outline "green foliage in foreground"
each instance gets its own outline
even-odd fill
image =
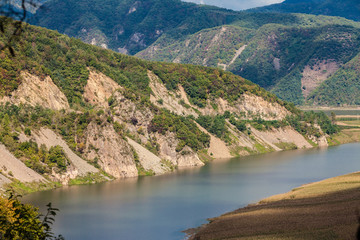
[[[61,236],[54,236],[51,227],[54,222],[54,218],[59,210],[52,207],[51,202],[47,206],[47,212],[45,216],[42,216],[38,211],[38,209],[28,204],[24,204],[20,202],[19,197],[14,195],[15,194],[11,193],[8,199],[0,198],[0,239],[23,240],[27,239],[36,240],[61,240],[65,239]]]

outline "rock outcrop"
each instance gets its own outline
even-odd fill
[[[200,108],[191,104],[186,93],[181,85],[178,86],[178,90],[174,92],[169,91],[157,76],[152,72],[148,70],[148,76],[150,80],[150,86],[153,93],[150,97],[150,101],[158,107],[165,108],[174,113],[185,116],[192,115],[197,117],[199,112],[203,115],[212,115],[223,114],[227,111],[241,115],[245,114],[245,119],[252,119],[258,117],[260,117],[265,120],[281,120],[291,114],[286,108],[274,102],[273,103],[266,101],[261,97],[246,93],[241,96],[241,98],[232,103],[230,103],[226,100],[222,98],[212,99],[213,100],[208,99],[207,104],[204,108]],[[217,105],[217,109],[214,109],[213,105]]]
[[[159,157],[154,154],[138,143],[133,140],[129,138],[127,138],[128,143],[132,146],[138,155],[141,166],[147,171],[153,171],[155,175],[160,175],[170,171],[169,167],[166,166]]]
[[[21,75],[22,79],[22,83],[19,85],[18,89],[11,93],[11,97],[5,97],[0,100],[0,103],[4,103],[9,102],[16,105],[23,104],[28,104],[34,106],[39,105],[45,108],[53,109],[54,110],[69,109],[69,104],[67,98],[53,82],[49,76],[48,76],[43,79],[37,76],[31,74],[27,72],[22,72]]]
[[[43,182],[47,181],[46,179],[39,174],[34,171],[26,166],[23,162],[16,158],[13,154],[8,151],[4,145],[0,144],[0,168],[1,172],[0,176],[0,184],[3,183],[9,183],[10,179],[14,178],[22,182],[45,181]]]
[[[100,171],[94,167],[81,158],[71,150],[65,141],[59,136],[51,130],[46,128],[41,128],[39,132],[33,134],[35,141],[39,146],[43,144],[49,149],[55,146],[61,146],[63,149],[66,155],[70,161],[70,166],[68,166],[66,172],[60,174],[53,171],[52,176],[57,180],[61,182],[62,184],[67,185],[70,179],[73,179],[79,176],[85,176],[89,173],[96,173]]]
[[[110,78],[103,74],[90,70],[89,73],[89,77],[84,92],[84,98],[85,100],[93,105],[97,105],[103,107],[108,107],[108,100],[115,91],[117,89],[121,88],[117,83]]]
[[[138,171],[134,160],[134,156],[131,148],[129,144],[122,138],[117,134],[112,125],[108,124],[100,125],[92,121],[88,126],[85,132],[86,143],[85,154],[88,159],[97,159],[97,162],[104,171],[109,174],[117,178],[134,177],[138,176]]]
[[[155,135],[160,147],[159,152],[160,157],[169,161],[175,166],[183,167],[200,166],[204,165],[204,164],[199,158],[197,154],[191,149],[187,147],[186,147],[179,152],[175,151],[179,141],[176,137],[174,133],[169,132],[165,134],[164,135],[156,133]]]
[[[312,146],[301,134],[297,132],[292,128],[288,126],[288,127],[279,128],[266,131],[259,131],[254,128],[251,128],[252,133],[258,138],[262,140],[264,143],[269,145],[277,151],[281,151],[282,149],[276,144],[293,144],[297,148],[299,149],[312,148]]]
[[[198,116],[198,114],[190,107],[190,103],[184,90],[180,85],[178,92],[170,92],[156,75],[152,72],[148,70],[148,76],[150,80],[150,84],[149,85],[153,93],[150,97],[150,101],[157,106],[161,108],[165,108],[179,115],[189,115]],[[185,108],[184,104],[181,104],[181,101],[189,106]]]

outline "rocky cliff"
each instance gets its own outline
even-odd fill
[[[163,174],[179,167],[202,166],[206,158],[203,153],[214,159],[223,158],[289,149],[312,147],[303,135],[297,132],[290,126],[260,130],[255,129],[249,121],[245,132],[239,130],[227,120],[225,127],[230,133],[230,139],[222,139],[196,123],[199,130],[210,137],[208,146],[202,150],[200,156],[198,150],[185,146],[179,150],[180,136],[174,131],[157,132],[151,130],[153,118],[162,111],[169,111],[184,117],[215,116],[223,115],[227,112],[239,116],[239,119],[259,119],[280,121],[293,114],[285,108],[276,103],[271,103],[258,96],[251,94],[245,94],[236,101],[231,103],[221,98],[210,100],[203,109],[191,103],[181,84],[176,91],[168,91],[159,78],[152,72],[148,70],[151,92],[150,102],[143,104],[136,94],[131,95],[113,80],[99,72],[90,71],[89,78],[83,95],[85,100],[97,109],[96,118],[89,121],[81,134],[75,136],[77,147],[69,148],[71,142],[64,140],[59,133],[45,126],[37,130],[32,130],[31,137],[24,134],[25,125],[15,130],[20,136],[19,141],[25,143],[33,141],[39,146],[45,145],[47,149],[57,146],[62,148],[68,160],[66,171],[60,172],[53,168],[49,174],[51,180],[65,185],[71,183],[71,179],[76,179],[102,172],[108,175],[100,174],[104,180],[109,176],[116,178],[136,177],[140,174]],[[23,104],[56,110],[62,109],[68,112],[63,114],[73,114],[63,94],[53,83],[49,77],[42,80],[35,76],[28,73],[23,73],[24,80],[18,89],[9,97],[4,97],[2,101],[22,106]],[[2,164],[1,181],[2,185],[9,184],[16,179],[23,182],[34,182],[45,183],[49,181],[25,165],[1,144]],[[41,90],[38,86],[45,86]]]
[[[333,126],[326,116],[314,113],[306,114],[247,80],[223,70],[198,66],[149,62],[85,44],[77,40],[43,29],[28,26],[23,42],[13,58],[1,53],[0,74],[2,78],[0,96],[0,135],[1,153],[5,156],[2,164],[1,185],[13,185],[25,189],[38,190],[34,185],[58,185],[92,183],[117,178],[136,177],[140,175],[157,175],[170,172],[177,168],[201,166],[211,159],[224,158],[321,145],[326,145],[326,135],[334,132]],[[227,29],[223,29],[212,41],[214,45]],[[17,184],[24,181],[27,185]]]

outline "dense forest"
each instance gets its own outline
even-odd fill
[[[359,12],[360,10],[360,3],[356,0],[345,0],[341,1],[329,0],[286,0],[281,3],[266,6],[247,10],[253,12],[268,12],[291,13],[302,13],[318,15],[322,15],[337,16],[342,17],[353,20],[358,21],[360,20]]]
[[[233,11],[205,5],[198,5],[178,0],[158,1],[160,0],[142,1],[131,0],[118,2],[111,0],[101,1],[93,0],[89,1],[47,1],[37,12],[31,22],[37,25],[56,30],[91,44],[140,57],[149,60],[194,64],[213,67],[230,71],[249,80],[274,93],[282,99],[300,105],[308,104],[319,105],[353,105],[359,102],[357,94],[358,88],[345,87],[351,99],[341,98],[330,103],[323,97],[312,97],[318,94],[332,98],[342,93],[338,89],[342,88],[349,77],[343,75],[347,70],[342,67],[357,55],[359,48],[360,24],[344,18],[298,14],[285,14],[280,11],[275,13],[268,10],[255,9],[250,11]],[[299,2],[286,1],[280,6],[290,6],[302,13],[301,9],[314,9],[305,13],[319,14],[315,5],[320,4],[319,9],[328,9],[325,15],[343,16],[352,11],[356,11],[357,5],[350,1],[338,3],[342,6],[330,8],[325,6],[335,6],[332,1],[313,1]],[[337,75],[342,77],[343,81],[327,80],[341,67]],[[331,14],[334,9],[345,14]],[[316,80],[307,83],[309,77]],[[324,86],[318,89],[322,82]]]

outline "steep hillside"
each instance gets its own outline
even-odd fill
[[[151,175],[169,172],[178,167],[200,166],[210,159],[300,148],[307,148],[317,145],[327,145],[325,134],[333,134],[337,129],[324,114],[304,113],[256,85],[234,74],[217,69],[198,66],[151,62],[120,54],[94,46],[49,30],[27,25],[21,41],[15,47],[15,57],[10,57],[4,52],[0,54],[0,85],[2,90],[0,98],[0,155],[6,156],[1,173],[1,184],[10,184],[17,188],[29,191],[61,185],[98,182],[114,178],[135,177],[139,175]],[[28,173],[12,172],[14,161],[25,164],[22,169],[29,168]],[[37,183],[23,179],[29,173]]]
[[[137,56],[147,59],[202,65],[216,67],[224,69],[246,78],[273,92],[282,99],[299,104],[306,103],[311,93],[322,83],[334,74],[341,75],[345,71],[342,67],[359,53],[360,41],[360,24],[343,19],[328,17],[319,17],[307,15],[292,15],[298,19],[297,24],[290,25],[278,24],[267,24],[255,29],[242,27],[241,24],[227,25],[210,29],[206,29],[175,42],[169,41],[162,37],[147,49],[137,54]],[[342,98],[340,104],[354,104],[353,100]],[[318,100],[316,104],[328,104],[329,102]],[[334,96],[339,92],[334,88]],[[353,98],[357,98],[357,95],[349,95]]]
[[[337,105],[341,106],[345,103],[351,105],[360,105],[360,54],[359,54],[347,63],[340,69],[331,77],[320,85],[321,86],[309,96],[309,102],[315,104]]]
[[[103,1],[93,0],[89,1],[87,0],[77,1],[71,0],[61,1],[54,0],[46,3],[38,10],[32,23],[52,29],[55,29],[70,36],[79,37],[85,42],[115,50],[120,52],[133,54],[147,47],[160,36],[168,32],[179,35],[196,32],[201,29],[215,26],[231,22],[237,14],[234,12],[216,8],[214,7],[200,6],[190,3],[186,3],[179,0],[153,0],[139,1],[135,0],[119,1],[109,0]]]
[[[360,20],[360,5],[359,1],[355,0],[345,0],[341,1],[331,0],[285,0],[284,2],[263,7],[256,8],[248,10],[254,12],[268,12],[291,13],[302,13],[320,15],[338,16],[353,20],[358,21]]]
[[[192,34],[200,30],[231,23],[237,21],[241,21],[248,26],[258,26],[267,23],[278,23],[295,21],[294,17],[280,14],[258,14],[260,17],[254,18],[252,13],[242,13],[210,6],[202,5],[198,5],[178,0],[129,0],[123,1],[105,0],[83,0],[79,1],[71,0],[52,0],[43,5],[37,12],[32,22],[33,24],[56,30],[70,36],[79,38],[86,42],[91,44],[108,48],[118,52],[133,54],[148,47],[161,36],[165,36],[170,39],[178,39],[189,34]]]
[[[113,0],[100,1],[96,0],[82,1],[67,0],[63,1],[54,0],[46,3],[37,12],[33,23],[79,38],[85,42],[120,52],[138,56],[144,59],[215,67],[232,72],[256,83],[274,93],[282,99],[299,105],[306,104],[326,105],[330,103],[322,97],[314,101],[312,96],[319,86],[336,73],[340,76],[345,71],[342,67],[358,54],[360,45],[360,24],[344,18],[298,14],[264,13],[247,11],[239,12],[213,7],[174,0],[161,1],[157,0],[138,1],[132,0],[117,2]],[[351,95],[349,99],[341,98],[339,105],[349,105],[359,101],[357,95]],[[306,4],[319,4],[323,9],[328,9],[329,1],[306,1]],[[297,4],[293,1],[285,1],[285,5]],[[349,6],[348,2],[338,2],[343,6]],[[339,92],[335,89],[334,96]]]

